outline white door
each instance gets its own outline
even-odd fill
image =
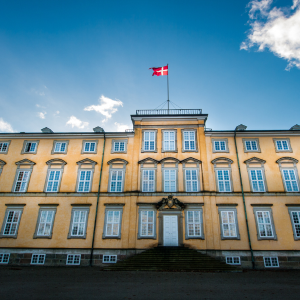
[[[178,220],[177,216],[171,216],[173,215],[169,216],[165,216],[163,217],[164,235],[164,246],[178,246]]]

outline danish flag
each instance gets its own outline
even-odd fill
[[[157,76],[161,76],[168,75],[168,65],[166,66],[161,67],[155,68],[157,67],[150,68],[148,69],[153,69],[153,73],[152,76],[156,75]]]

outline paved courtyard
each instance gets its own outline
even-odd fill
[[[300,299],[300,271],[249,271],[241,273],[206,273],[166,272],[123,272],[101,271],[96,268],[59,268],[37,267],[0,267],[0,272],[1,300],[26,299],[86,299],[181,299],[276,299]]]

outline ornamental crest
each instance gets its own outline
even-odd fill
[[[185,208],[185,204],[180,201],[176,198],[173,197],[173,195],[169,195],[168,198],[162,198],[162,200],[156,204],[156,208],[160,211],[163,210],[165,206],[168,206],[169,210],[170,209],[174,206],[179,209],[182,210]]]

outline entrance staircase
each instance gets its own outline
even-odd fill
[[[239,269],[207,255],[199,253],[195,250],[184,247],[157,247],[145,251],[141,253],[128,258],[115,264],[111,264],[104,268],[104,270],[134,271],[195,271],[202,272],[200,271],[227,272],[236,272],[241,270]]]

